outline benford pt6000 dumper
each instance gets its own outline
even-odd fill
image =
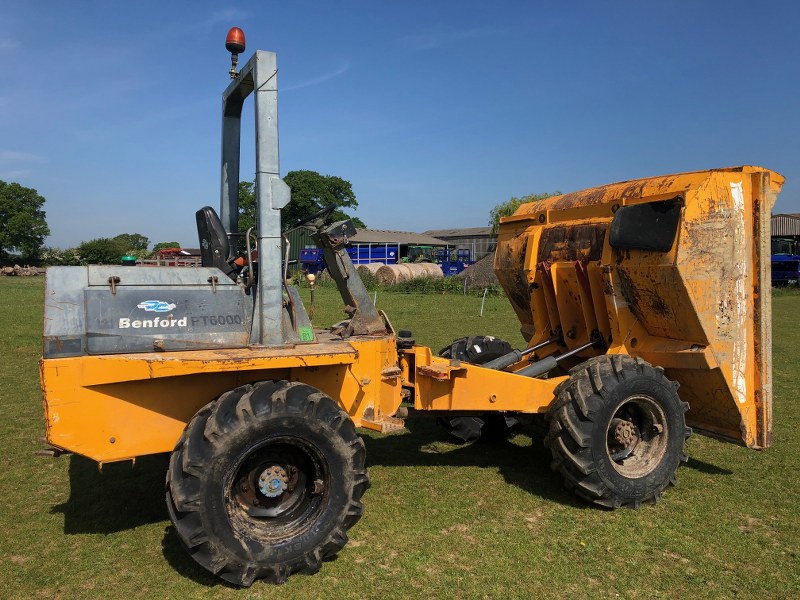
[[[296,571],[313,572],[347,543],[347,530],[359,520],[368,480],[364,445],[356,427],[388,432],[403,427],[404,400],[457,428],[468,422],[479,429],[508,423],[521,413],[548,418],[547,444],[567,486],[587,500],[610,508],[656,500],[674,480],[691,426],[755,448],[769,446],[771,421],[769,250],[769,213],[783,178],[767,169],[744,167],[651,178],[605,186],[525,205],[502,222],[495,263],[497,274],[519,318],[528,347],[518,350],[498,339],[480,335],[457,340],[440,355],[414,343],[409,332],[395,332],[388,318],[375,308],[347,253],[352,222],[329,223],[326,209],[297,225],[310,227],[345,303],[346,320],[330,329],[313,328],[296,288],[287,283],[281,249],[280,209],[289,201],[289,190],[279,175],[277,132],[277,70],[275,54],[258,51],[233,78],[223,97],[222,189],[219,213],[205,206],[196,215],[203,260],[202,268],[109,266],[58,267],[47,270],[42,378],[46,431],[52,453],[74,452],[103,463],[157,453],[172,453],[166,480],[166,504],[178,536],[196,562],[227,581],[246,586],[259,579],[280,583]],[[242,106],[249,95],[255,96],[257,233],[247,233],[247,256],[237,257],[229,237],[238,231],[239,137]],[[232,30],[227,46],[236,55],[245,49],[241,30]]]

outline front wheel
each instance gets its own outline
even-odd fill
[[[334,554],[348,542],[346,532],[362,515],[361,496],[368,486],[364,445],[349,417],[330,397],[303,383],[280,381],[266,381],[233,389],[203,408],[191,420],[172,454],[167,479],[167,508],[182,544],[200,565],[225,580],[240,586],[250,586],[257,578],[280,584],[295,571],[317,572],[324,558]]]
[[[561,473],[566,487],[585,500],[611,508],[624,506],[636,508],[643,502],[656,501],[667,486],[676,484],[676,471],[679,465],[687,460],[684,450],[686,438],[691,434],[684,417],[689,405],[681,401],[677,393],[677,384],[668,380],[660,369],[626,355],[606,355],[593,358],[572,369],[569,378],[555,389],[556,399],[547,415],[550,425],[545,441],[553,456],[553,468]]]

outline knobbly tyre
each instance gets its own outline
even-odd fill
[[[237,56],[244,51],[244,34],[234,27],[225,44],[232,53],[231,81],[223,95],[220,213],[207,206],[196,213],[203,263],[199,268],[110,266],[56,267],[47,270],[42,373],[46,437],[53,455],[71,451],[105,464],[155,453],[172,453],[166,481],[166,503],[177,534],[195,561],[226,581],[246,587],[258,579],[279,583],[296,571],[313,572],[347,543],[347,532],[362,516],[362,497],[369,484],[364,445],[357,427],[386,432],[403,428],[404,400],[440,419],[464,440],[507,431],[522,415],[539,415],[549,423],[545,441],[566,486],[585,500],[606,507],[634,507],[657,500],[675,480],[691,427],[722,439],[761,449],[771,445],[771,314],[769,268],[770,210],[784,179],[758,166],[718,169],[617,183],[526,204],[501,223],[495,261],[497,276],[520,321],[527,347],[518,351],[494,337],[476,336],[457,340],[440,355],[393,328],[388,318],[374,307],[345,249],[354,231],[351,221],[327,224],[325,210],[298,225],[310,227],[344,301],[347,319],[331,329],[314,329],[296,288],[286,283],[279,210],[289,201],[289,189],[279,176],[277,113],[278,76],[275,53],[257,51],[237,73]],[[247,232],[247,256],[236,257],[229,237],[237,231],[241,112],[246,98],[253,95],[255,111],[258,232]]]

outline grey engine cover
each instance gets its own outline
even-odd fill
[[[84,267],[54,267],[47,270],[43,353],[45,358],[97,354],[129,353],[174,350],[245,347],[249,344],[252,312],[252,297],[245,294],[243,288],[214,268],[88,266]],[[119,278],[112,288],[110,281]]]

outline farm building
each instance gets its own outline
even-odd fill
[[[430,235],[410,232],[386,230],[366,229],[358,229],[356,235],[350,238],[352,247],[356,248],[357,258],[354,262],[364,263],[375,262],[395,263],[406,257],[413,259],[421,253],[427,256],[432,251],[434,255],[437,248],[448,248],[448,242]]]
[[[771,221],[772,254],[797,254],[800,243],[800,214],[777,214],[772,216]]]
[[[479,227],[455,229],[450,229],[430,230],[423,233],[445,241],[451,248],[460,249],[469,249],[473,260],[477,261],[494,251],[497,240],[497,235],[492,233],[491,227]]]
[[[358,229],[356,235],[350,238],[353,262],[359,264],[382,262],[388,264],[397,263],[410,255],[412,260],[421,253],[435,255],[436,249],[448,247],[448,242],[426,234],[400,231],[369,229]],[[299,268],[300,254],[301,250],[317,248],[308,230],[298,229],[289,233],[290,251],[290,266],[292,270]]]
[[[193,267],[201,266],[201,253],[199,248],[186,248],[174,247],[172,248],[164,248],[158,251],[154,252],[147,258],[137,260],[136,263],[143,266],[170,266]]]
[[[303,228],[298,228],[289,232],[286,236],[290,245],[289,254],[290,268],[293,272],[297,268],[299,268],[298,263],[300,251],[309,248],[317,248],[312,238],[310,230]],[[286,249],[284,240],[283,253]]]

